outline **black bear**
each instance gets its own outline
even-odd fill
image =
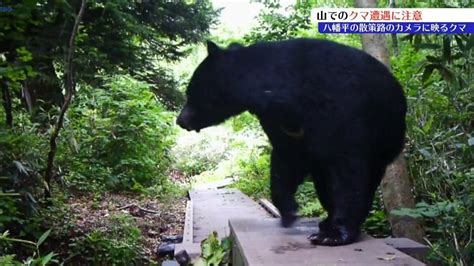
[[[203,128],[221,123],[228,118],[247,110],[257,116],[273,147],[271,157],[271,197],[282,216],[282,226],[289,226],[296,220],[297,204],[293,196],[307,174],[313,179],[320,202],[328,213],[328,217],[320,223],[320,231],[308,237],[313,244],[336,246],[348,244],[356,241],[361,225],[369,213],[375,192],[384,174],[386,168],[401,152],[404,144],[405,128],[406,100],[401,86],[384,65],[363,51],[333,42],[313,39],[295,39],[279,42],[263,42],[246,47],[236,44],[223,49],[208,41],[208,56],[196,69],[187,88],[187,101],[177,120],[177,124],[185,129],[198,131]]]

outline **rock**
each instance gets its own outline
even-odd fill
[[[186,250],[182,250],[175,254],[175,260],[180,264],[178,265],[184,266],[188,265],[191,261],[191,259]]]
[[[157,249],[157,253],[159,257],[164,257],[168,255],[171,256],[173,256],[175,247],[175,244],[163,243]]]
[[[162,242],[171,243],[181,243],[183,240],[183,236],[181,235],[176,235],[174,236],[162,236],[161,238]]]

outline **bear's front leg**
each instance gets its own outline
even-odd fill
[[[328,218],[321,223],[319,232],[308,236],[311,242],[318,245],[335,246],[350,244],[356,241],[360,233],[360,228],[368,214],[372,203],[375,190],[378,184],[371,184],[374,182],[368,170],[368,162],[364,160],[350,158],[328,164],[326,174],[328,175],[323,177],[327,183],[326,189],[330,190],[326,194],[330,202],[331,207],[328,211]]]
[[[287,152],[280,152],[275,149],[273,149],[271,157],[271,179],[270,177],[271,195],[272,201],[279,211],[281,216],[281,223],[283,227],[289,227],[297,220],[298,216],[297,217],[298,206],[295,200],[294,195],[298,187],[302,182],[307,173],[303,164],[295,154],[290,154]]]

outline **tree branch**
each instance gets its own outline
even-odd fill
[[[2,89],[3,103],[4,111],[5,109],[6,125],[10,128],[14,127],[13,126],[13,118],[12,109],[11,94],[9,88],[8,83],[6,80],[2,80],[1,83]]]
[[[65,115],[68,109],[73,96],[75,92],[76,84],[74,76],[73,60],[74,56],[75,44],[75,39],[78,32],[80,22],[81,22],[85,9],[87,0],[82,0],[80,9],[76,17],[69,41],[65,67],[66,67],[66,92],[65,99],[61,107],[57,122],[51,135],[49,145],[50,143],[50,150],[48,154],[47,166],[45,172],[44,179],[46,183],[45,195],[48,199],[51,195],[50,186],[53,173],[54,161],[57,149],[57,145],[56,141],[61,129],[62,129]]]

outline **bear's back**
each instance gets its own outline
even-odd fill
[[[385,66],[377,60],[363,51],[358,49],[330,41],[310,39],[295,39],[286,41],[258,43],[242,49],[239,60],[243,61],[245,65],[251,63],[255,68],[268,73],[261,78],[273,86],[262,86],[271,89],[273,94],[285,95],[286,100],[299,116],[304,116],[310,130],[322,135],[327,131],[328,136],[340,136],[345,139],[354,134],[355,121],[363,123],[367,131],[367,137],[371,143],[367,148],[378,146],[381,153],[374,156],[387,157],[383,159],[389,161],[397,155],[403,145],[405,130],[406,101],[401,86]],[[326,129],[320,128],[321,121],[326,121],[330,126]]]

